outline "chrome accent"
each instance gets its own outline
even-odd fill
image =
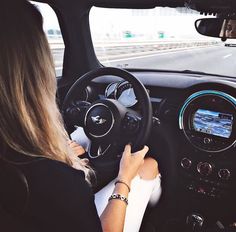
[[[212,165],[206,162],[202,163],[204,162],[200,162],[199,164],[198,162],[197,169],[198,173],[204,176],[207,176],[211,174],[213,169]],[[207,168],[207,173],[203,173],[202,167],[203,168]]]
[[[128,108],[131,107],[132,107],[137,104],[138,101],[135,93],[135,89],[133,87],[131,83],[125,80],[120,82],[119,82],[116,88],[115,93],[115,98],[119,103]],[[118,97],[117,94],[118,91],[120,87],[123,87],[121,86],[125,85],[127,84],[131,85],[131,88],[129,89],[133,89],[135,96],[136,100],[135,98],[136,102],[133,104],[125,105],[120,102]]]
[[[226,93],[220,91],[212,90],[201,90],[203,91],[196,92],[188,97],[181,109],[179,115],[179,128],[184,131],[184,133],[186,137],[192,145],[200,150],[211,153],[218,153],[224,151],[228,149],[236,144],[236,140],[230,145],[222,149],[214,151],[204,150],[206,149],[201,148],[193,143],[191,141],[186,134],[185,131],[183,119],[184,113],[189,104],[196,99],[200,97],[209,95],[210,96],[217,96],[222,98],[227,101],[232,105],[233,105],[236,110],[236,98]]]
[[[94,159],[104,155],[108,150],[111,146],[111,145],[110,143],[104,151],[101,150],[101,146],[99,146],[97,153],[97,155],[96,156],[92,155],[91,154],[91,144],[88,150],[88,154],[90,158]]]
[[[121,82],[113,82],[111,83],[106,87],[105,92],[105,96],[107,99],[108,95],[107,96],[109,88],[113,85],[115,85],[114,90],[114,98],[115,100],[115,95],[117,88],[120,83]]]
[[[87,86],[85,89],[86,97],[84,101],[88,101],[89,97],[89,92]]]
[[[124,80],[119,82],[118,81],[118,85],[116,87],[114,94],[115,99],[118,100],[117,97],[118,88],[123,84],[125,84],[127,82],[128,84],[128,81]]]
[[[204,91],[200,91],[193,94],[189,97],[187,99],[182,107],[180,111],[179,118],[179,126],[181,130],[184,129],[183,122],[183,118],[184,112],[189,104],[194,100],[202,96],[209,95],[215,95],[221,97],[222,97],[229,102],[234,105],[235,108],[236,106],[236,99],[230,95],[220,91],[208,90],[202,90]]]
[[[181,161],[181,167],[185,169],[189,169],[192,165],[192,161],[191,160],[187,158],[183,158]],[[188,162],[188,165],[185,165],[185,162]]]
[[[115,121],[114,116],[112,112],[109,108],[109,107],[102,103],[98,103],[94,105],[86,112],[85,118],[84,121],[85,128],[87,125],[86,121],[87,121],[88,114],[94,107],[99,106],[103,106],[107,108],[111,113],[112,117],[112,122],[111,126],[105,134],[101,135],[97,136],[99,135],[95,135],[91,133],[88,133],[95,138],[100,138],[105,136],[110,132],[114,125]]]
[[[96,117],[91,117],[92,120],[95,124],[100,125],[104,124],[107,120],[102,118],[99,116],[94,116]]]
[[[204,140],[204,144],[208,144],[212,143],[212,139],[207,137],[205,137]]]
[[[227,169],[221,169],[218,171],[218,175],[221,179],[226,180],[228,180],[230,178],[231,174],[231,172]],[[227,174],[225,177],[224,174],[221,172],[226,172]]]
[[[189,215],[186,220],[186,223],[191,226],[192,226],[192,231],[195,231],[196,226],[197,228],[197,229],[202,227],[204,222],[204,218],[201,215],[193,213],[194,214]]]

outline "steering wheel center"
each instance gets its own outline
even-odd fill
[[[104,137],[109,134],[109,133],[112,129],[114,125],[115,121],[113,112],[103,103],[96,103],[90,107],[87,112],[85,117],[85,121],[84,123],[88,134],[94,138],[100,138]]]
[[[121,128],[121,122],[125,114],[125,108],[118,102],[115,100],[107,99],[105,100],[101,100],[97,101],[89,107],[89,108],[86,113],[84,121],[84,126],[85,132],[90,139],[95,140],[105,140],[110,142],[114,140],[116,136],[119,136]]]

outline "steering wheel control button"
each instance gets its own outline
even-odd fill
[[[183,158],[181,161],[181,164],[182,168],[186,169],[190,169],[190,168],[192,165],[192,161],[191,160],[187,158]]]
[[[64,115],[65,121],[68,125],[72,125],[83,126],[84,122],[84,117],[87,110],[90,106],[91,105],[89,102],[81,101],[76,101],[69,105],[67,109],[64,111]]]
[[[85,118],[85,124],[90,134],[91,135],[96,138],[97,137],[102,137],[108,134],[112,128],[114,123],[114,117],[111,111],[106,105],[99,103],[94,105],[87,111]]]
[[[230,178],[231,174],[231,172],[227,169],[221,169],[218,171],[218,175],[220,179],[224,180],[228,180]]]
[[[137,116],[129,114],[126,114],[126,115],[123,121],[123,129],[127,130],[127,131],[130,135],[130,133],[132,134],[137,132],[139,128],[139,120],[140,120]]]
[[[212,165],[206,162],[201,162],[197,165],[197,169],[198,173],[202,175],[203,176],[208,176],[212,173],[213,169]]]

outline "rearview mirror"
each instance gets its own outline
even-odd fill
[[[198,19],[195,23],[196,30],[201,34],[207,36],[215,37],[219,38],[230,39],[235,39],[236,37],[236,21],[235,19],[231,19],[211,18],[205,18],[203,19]]]

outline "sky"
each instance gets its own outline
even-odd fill
[[[144,10],[112,9],[97,8],[93,7],[90,13],[90,25],[93,39],[97,41],[110,40],[118,40],[125,39],[125,33],[128,33],[137,40],[157,40],[160,33],[163,33],[165,39],[180,39],[184,38],[189,39],[203,39],[207,38],[198,34],[195,29],[194,24],[195,20],[204,17],[192,11],[188,13],[183,14],[180,9],[163,8],[159,8]],[[59,29],[59,26],[57,18],[54,12],[47,4],[32,2],[38,6],[44,18],[44,27],[45,31],[52,29]]]
[[[35,2],[31,1],[31,2],[37,6],[41,13],[44,19],[44,28],[47,29],[59,29],[58,19],[57,18],[54,11],[53,11],[51,7],[46,4],[42,3]]]

